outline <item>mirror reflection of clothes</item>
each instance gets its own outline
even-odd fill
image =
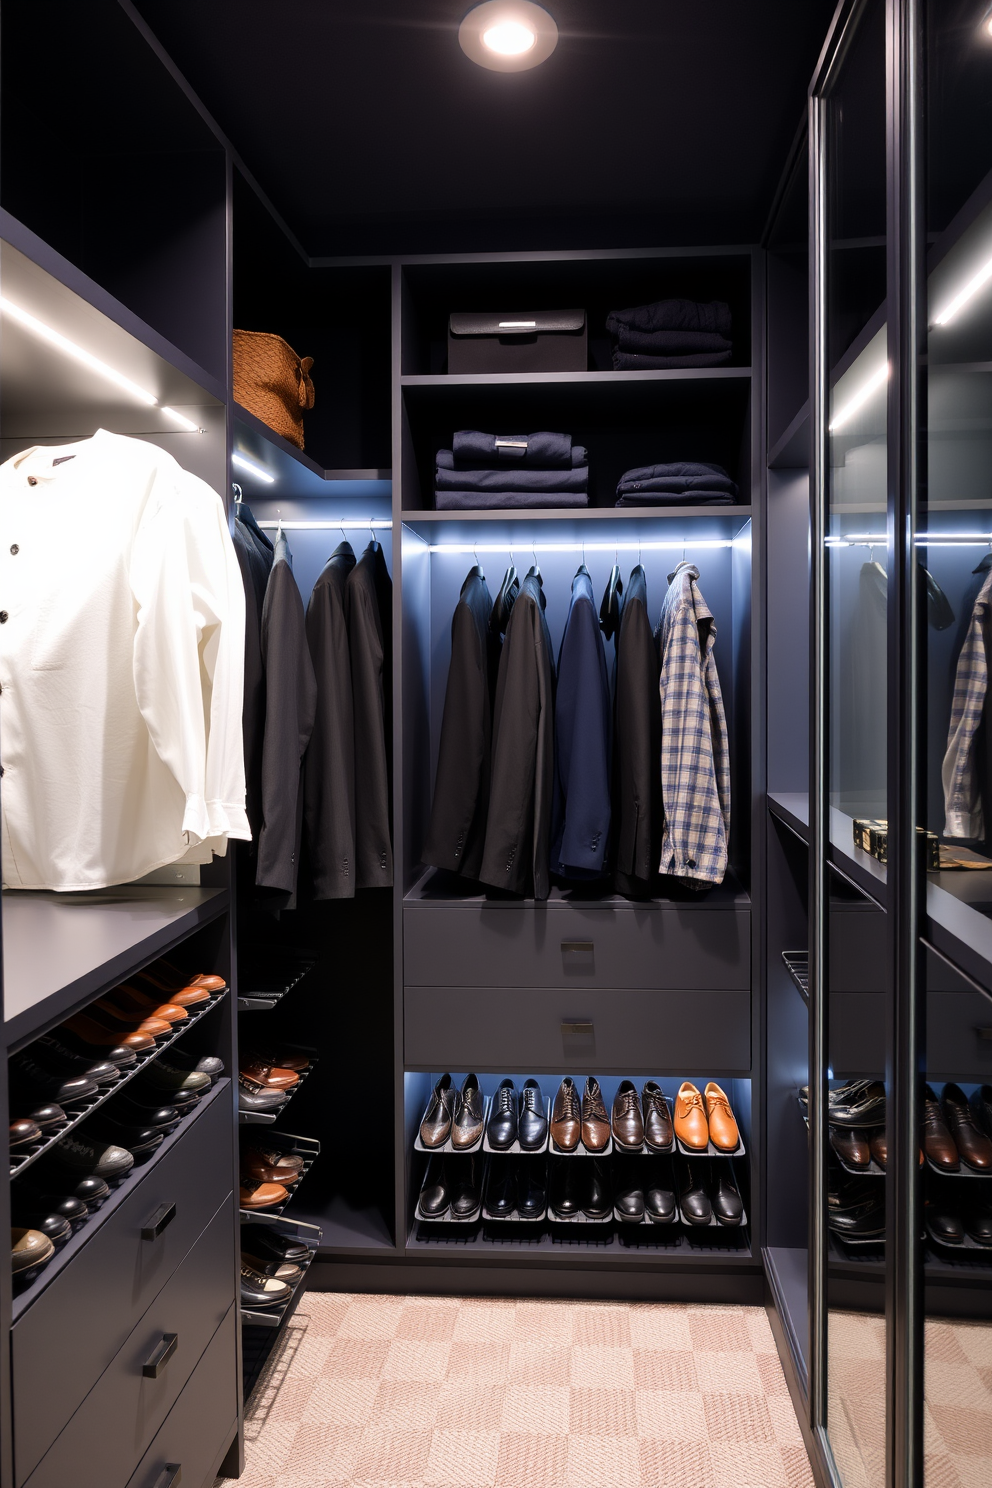
[[[992,574],[990,570],[976,599],[957,665],[947,746],[941,771],[945,808],[944,836],[972,841],[985,838],[985,816],[982,799],[983,787],[987,778],[987,742],[992,731],[982,722],[988,706],[989,648],[992,601]]]

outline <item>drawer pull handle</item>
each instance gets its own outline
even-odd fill
[[[178,1488],[182,1480],[182,1469],[181,1464],[173,1463],[167,1463],[155,1484],[153,1488]]]
[[[178,1334],[170,1333],[163,1335],[161,1341],[156,1347],[151,1356],[142,1366],[142,1376],[148,1378],[157,1379],[168,1362],[176,1351],[178,1344]]]
[[[987,1041],[992,1041],[992,1027],[984,1026],[977,1026],[974,1031],[979,1039]]]
[[[568,955],[577,955],[590,956],[594,954],[594,941],[571,941],[567,940],[561,942],[561,952],[563,956]]]
[[[594,1031],[594,1025],[592,1021],[569,1020],[562,1020],[560,1027],[563,1035],[592,1035]]]
[[[145,1241],[150,1241],[159,1237],[176,1216],[176,1204],[161,1204],[141,1228],[141,1238]]]

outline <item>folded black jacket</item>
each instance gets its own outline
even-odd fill
[[[663,330],[654,332],[645,332],[621,324],[616,333],[616,342],[620,349],[628,352],[655,355],[681,354],[726,351],[732,350],[732,343],[724,336],[709,332]]]
[[[510,614],[500,662],[494,715],[490,801],[480,880],[495,887],[542,900],[548,898],[550,827],[554,774],[554,732],[555,676],[551,640],[544,612],[546,601],[539,576],[532,569],[525,577]]]
[[[436,470],[436,489],[441,490],[453,490],[511,492],[519,491],[586,492],[588,487],[588,468],[547,470],[522,468],[518,469],[451,470],[438,466]]]
[[[642,306],[610,312],[606,320],[606,330],[616,336],[621,325],[643,332],[670,331],[690,331],[717,334],[727,338],[731,337],[731,316],[728,304],[718,301],[702,303],[680,298],[668,299]]]
[[[532,491],[497,492],[456,490],[435,492],[437,510],[493,510],[519,508],[578,508],[588,506],[588,495],[576,492]]]
[[[721,365],[729,361],[731,355],[730,351],[681,355],[650,356],[626,352],[615,347],[612,354],[614,370],[654,370],[672,368],[711,367]]]
[[[721,466],[674,464],[642,467],[625,472],[618,483],[617,495],[631,494],[641,490],[649,490],[675,492],[693,490],[724,491],[732,495],[737,495],[737,485]]]
[[[477,468],[487,465],[522,463],[533,468],[569,468],[572,464],[572,442],[570,434],[541,431],[529,434],[490,434],[472,430],[461,430],[454,434],[452,447],[455,460],[460,467]],[[497,441],[503,446],[497,449]]]
[[[515,466],[519,469],[521,462],[518,460],[485,461],[479,460],[456,460],[452,450],[438,450],[436,454],[436,467],[448,470],[490,470],[513,471]],[[588,452],[585,447],[573,444],[571,450],[571,468],[577,469],[588,465]],[[554,466],[546,468],[565,469],[568,466]],[[524,468],[539,468],[525,464]]]
[[[727,492],[719,491],[695,490],[679,492],[642,490],[634,493],[626,493],[620,496],[615,505],[621,508],[629,507],[680,506],[698,505],[702,506],[735,504],[736,498]]]
[[[476,879],[481,868],[488,812],[491,761],[492,707],[502,641],[499,631],[490,628],[492,597],[479,566],[473,567],[462,587],[451,623],[451,654],[446,687],[430,826],[423,856],[426,863]]]

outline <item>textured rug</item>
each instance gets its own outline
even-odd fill
[[[238,1488],[555,1488],[622,1483],[627,1488],[813,1488],[813,1480],[766,1316],[761,1308],[312,1293],[304,1297],[252,1398],[246,1433],[247,1466]]]

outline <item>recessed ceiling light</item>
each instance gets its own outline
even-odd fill
[[[557,46],[558,30],[556,23],[546,10],[528,0],[488,0],[469,11],[459,29],[459,41],[463,51],[472,61],[491,70],[516,71],[533,68],[548,58]]]

